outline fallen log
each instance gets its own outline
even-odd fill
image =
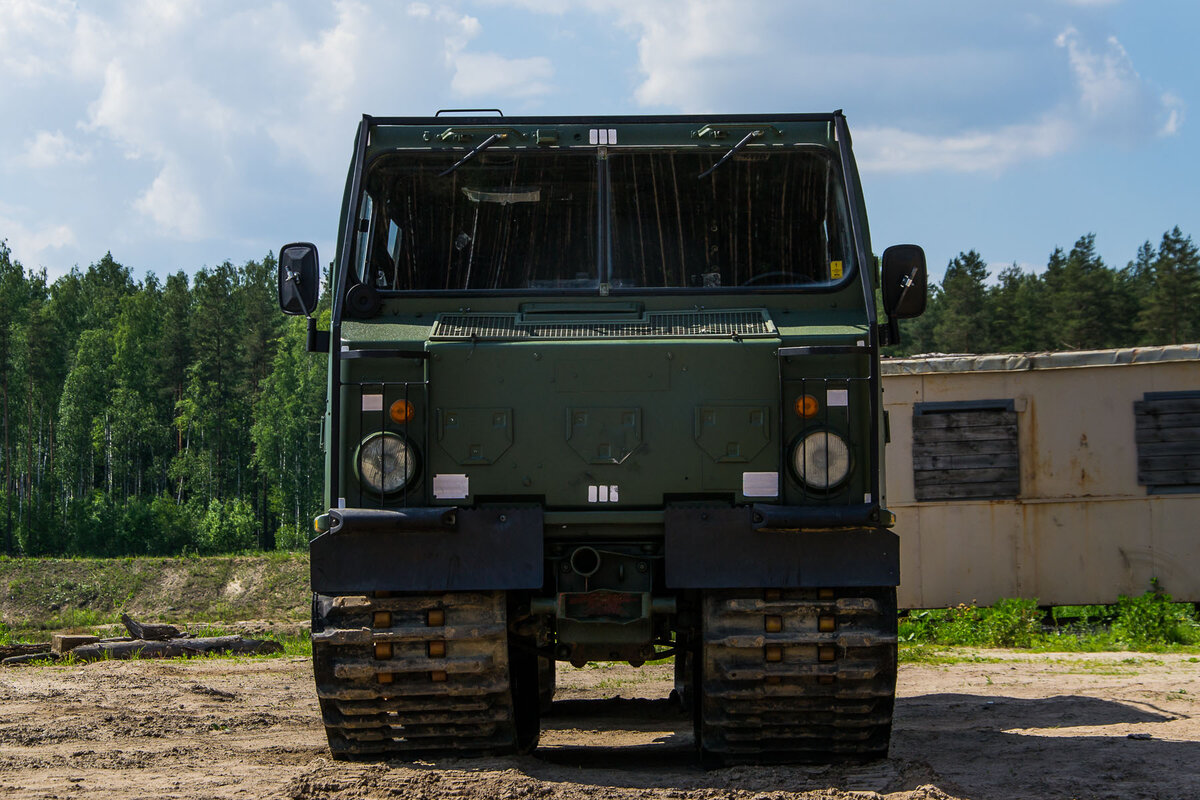
[[[50,643],[13,643],[9,644],[0,645],[0,661],[10,658],[50,651],[52,647]]]
[[[241,635],[215,637],[179,639],[165,641],[137,640],[118,642],[99,642],[74,648],[70,653],[76,661],[94,661],[104,659],[153,658],[170,658],[212,654],[265,654],[282,652],[283,648],[278,642],[267,640],[244,639]]]
[[[164,641],[188,635],[182,633],[180,629],[173,625],[154,623],[138,623],[126,614],[122,613],[119,618],[134,640],[147,640]]]
[[[36,662],[49,661],[58,661],[61,657],[49,650],[41,652],[37,652],[3,658],[0,662],[0,665],[8,666],[12,666]]]

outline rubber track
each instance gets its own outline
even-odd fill
[[[703,653],[697,678],[702,689],[698,704],[697,739],[703,754],[718,763],[819,763],[887,757],[896,682],[896,601],[893,587],[867,589],[710,591],[704,595]]]
[[[318,597],[314,610],[313,654],[318,696],[330,747],[335,758],[502,754],[516,751],[517,745],[508,662],[505,597],[502,592],[379,597],[359,596]]]

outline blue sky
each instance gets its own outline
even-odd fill
[[[0,0],[0,235],[26,267],[46,269],[51,278],[111,253],[139,276],[257,258],[291,240],[312,239],[329,259],[355,123],[361,115],[425,115],[445,106],[499,107],[511,115],[846,111],[863,175],[875,249],[910,240],[924,246],[936,276],[961,249],[978,248],[995,272],[1012,263],[1039,270],[1052,249],[1095,231],[1099,253],[1113,266],[1129,262],[1140,243],[1176,225],[1195,237],[1200,233],[1200,141],[1189,118],[1200,79],[1194,60],[1200,5],[1192,0],[1008,0],[1002,4],[950,0],[793,0],[586,0],[552,3],[536,0],[261,3],[215,0],[75,3],[52,0]]]

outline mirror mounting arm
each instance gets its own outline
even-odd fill
[[[899,320],[895,317],[889,315],[888,321],[877,324],[879,338],[879,343],[881,347],[900,344]]]
[[[330,349],[330,331],[326,330],[318,330],[316,326],[316,319],[311,316],[307,316],[306,348],[307,352],[314,353],[328,353]]]

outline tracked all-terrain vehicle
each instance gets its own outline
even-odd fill
[[[329,397],[324,429],[328,505],[311,546],[315,678],[330,746],[336,757],[508,753],[535,747],[541,709],[553,691],[554,662],[675,660],[679,693],[694,711],[697,746],[720,761],[817,761],[884,756],[888,748],[895,686],[898,547],[884,499],[879,347],[896,333],[896,319],[921,313],[925,300],[925,262],[920,248],[901,244],[873,257],[845,118],[837,113],[769,116],[510,118],[490,114],[361,120],[348,178],[332,275],[332,322],[328,334],[311,324],[320,279],[316,249],[301,242],[280,250],[280,303],[288,313],[310,315],[310,349],[329,353]],[[876,320],[876,288],[888,320]]]

